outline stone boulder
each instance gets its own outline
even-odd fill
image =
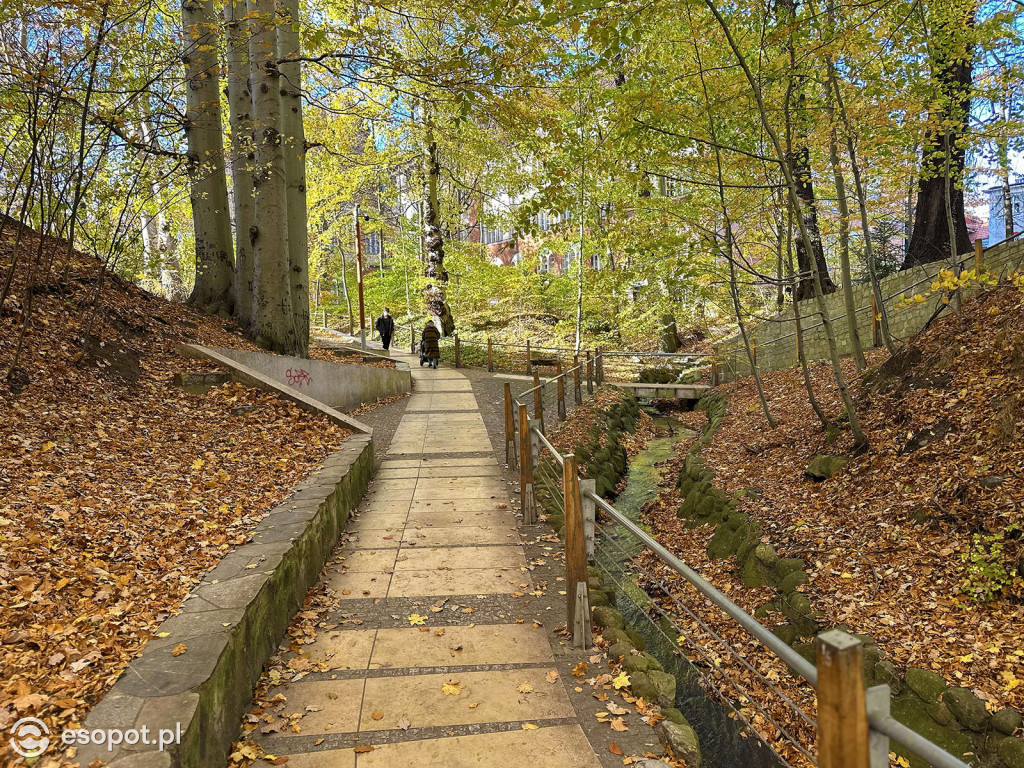
[[[664,747],[671,750],[674,756],[682,761],[690,768],[700,768],[702,761],[698,738],[692,727],[687,724],[680,724],[667,719],[658,723],[656,730],[659,739]]]
[[[844,457],[826,454],[817,454],[812,460],[805,471],[805,475],[816,481],[820,482],[830,478],[844,468],[849,463],[850,459]]]
[[[926,703],[935,703],[947,689],[947,684],[941,676],[931,671],[918,668],[911,667],[906,670],[905,677],[906,686]]]
[[[979,732],[985,730],[990,718],[984,702],[976,696],[969,688],[955,688],[948,690],[943,694],[942,699],[958,722],[973,731]]]

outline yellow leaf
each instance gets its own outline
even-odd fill
[[[524,730],[535,730],[539,728],[539,726],[533,723],[523,723],[521,727]]]
[[[619,689],[624,688],[630,685],[630,679],[625,672],[620,672],[612,681],[614,688]]]
[[[187,651],[187,646],[183,643],[179,643],[172,651],[172,656],[177,657],[182,655]]]
[[[458,680],[450,679],[442,685],[442,693],[445,695],[459,695],[461,692],[461,684]]]
[[[201,458],[197,458],[192,464],[192,469],[197,470],[201,469],[205,465],[205,461]]]
[[[424,625],[427,617],[415,613],[407,617],[411,625],[416,626]]]
[[[531,684],[527,682],[523,682],[518,686],[517,691],[524,694],[532,692],[533,688]]]

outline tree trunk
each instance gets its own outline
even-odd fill
[[[997,139],[997,149],[1002,198],[1004,225],[1003,238],[1008,240],[1014,236],[1015,227],[1010,179],[1011,167],[1009,153],[1009,138],[1005,135]],[[1009,130],[1009,107],[1008,103],[1009,93],[1007,89],[1001,109],[1005,126],[1004,130]],[[995,242],[996,234],[990,232],[991,242]]]
[[[190,191],[195,237],[195,284],[188,303],[212,314],[230,315],[233,305],[232,289],[233,267],[230,220],[224,159],[224,149],[220,105],[220,91],[218,23],[212,0],[182,0],[182,18],[187,44],[183,57],[186,67],[186,108],[185,125]]]
[[[839,225],[839,233],[843,299],[851,348],[855,361],[857,372],[863,371],[866,366],[866,360],[857,325],[856,306],[854,301],[850,260],[850,214],[844,178],[839,156],[835,109],[832,105],[831,88],[828,84],[826,90],[826,109],[829,115],[831,126],[829,137],[829,156],[834,176],[838,211],[840,216]]]
[[[448,274],[444,267],[444,242],[439,220],[440,216],[438,192],[438,180],[440,173],[440,166],[431,118],[426,107],[421,107],[421,113],[423,118],[424,138],[424,199],[422,228],[426,251],[426,264],[425,275],[431,282],[425,290],[425,302],[428,313],[436,318],[442,335],[448,336],[455,332],[455,324],[450,309],[447,305],[443,286],[448,283]]]
[[[818,219],[808,144],[809,117],[807,107],[806,76],[797,61],[792,30],[787,40],[790,63],[789,84],[790,96],[795,100],[794,139],[785,159],[796,186],[796,193],[799,199],[799,209],[803,224],[797,232],[796,247],[798,267],[800,271],[799,280],[794,289],[794,300],[798,301],[813,297],[816,284],[813,275],[816,271],[819,276],[820,288],[827,294],[835,293],[836,287],[830,277],[824,255]],[[796,26],[796,0],[780,0],[777,6],[778,21],[793,30]]]
[[[295,324],[292,307],[288,237],[287,193],[283,153],[281,145],[281,85],[277,62],[278,53],[275,0],[248,0],[251,33],[249,38],[250,84],[253,91],[253,113],[256,155],[255,188],[255,222],[253,242],[253,306],[250,334],[260,346],[277,352],[296,354],[302,350],[295,336]]]
[[[924,142],[913,230],[902,269],[945,259],[955,260],[957,256],[971,251],[972,246],[966,223],[963,186],[966,151],[963,140],[969,132],[973,58],[973,47],[964,40],[964,29],[973,27],[976,5],[972,5],[969,16],[963,19],[951,19],[936,26],[931,37],[933,60],[933,76],[938,93],[938,105],[929,116],[930,125]]]
[[[244,328],[251,325],[254,290],[253,277],[253,232],[255,225],[254,173],[255,153],[253,144],[252,95],[249,82],[250,74],[248,43],[250,33],[245,0],[226,0],[224,9],[227,43],[227,91],[231,132],[231,156],[235,241],[235,255],[234,280],[235,300],[234,315]]]
[[[301,62],[288,59],[297,59],[301,54],[298,26],[299,22],[299,0],[284,0],[284,8],[288,16],[278,29],[281,81],[283,149],[287,190],[288,236],[291,299],[296,329],[296,338],[303,357],[308,353],[310,327],[309,308],[309,273],[307,220],[305,139],[302,108],[302,79]]]
[[[160,255],[160,281],[165,297],[174,300],[183,300],[185,296],[185,289],[181,274],[180,263],[177,256],[178,239],[173,232],[170,218],[161,212],[160,218],[161,222],[159,232],[158,248]]]

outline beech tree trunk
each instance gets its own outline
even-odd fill
[[[218,21],[212,0],[182,0],[182,20],[187,42],[183,58],[186,68],[186,106],[185,125],[190,193],[195,235],[195,284],[188,303],[212,314],[230,315],[233,305],[233,261],[220,104],[220,91]]]
[[[299,0],[284,0],[284,8],[287,15],[278,31],[278,43],[280,59],[282,114],[282,148],[284,156],[287,193],[289,273],[292,307],[296,331],[296,339],[303,357],[308,353],[310,326],[306,178],[305,155],[306,150],[302,108],[302,80],[301,63],[296,60],[301,54],[298,27],[299,19]]]
[[[234,289],[235,293],[234,315],[243,327],[249,327],[253,319],[252,312],[254,291],[253,272],[253,241],[255,222],[255,204],[253,171],[255,164],[255,149],[253,145],[252,94],[249,83],[250,71],[248,47],[250,34],[245,0],[226,0],[224,11],[226,31],[227,97],[231,130],[231,171],[232,177],[235,243]]]
[[[284,158],[281,142],[281,85],[278,67],[278,30],[274,0],[248,0],[250,24],[249,50],[256,157],[255,182],[255,225],[253,231],[253,302],[250,332],[257,344],[272,351],[290,354],[302,352],[296,337],[291,292],[288,234],[287,192]]]
[[[440,165],[431,117],[424,106],[421,111],[423,117],[424,137],[424,204],[422,226],[426,252],[426,262],[425,275],[431,282],[425,290],[425,302],[428,313],[436,318],[442,335],[448,336],[455,332],[455,323],[446,300],[444,289],[449,277],[444,267],[444,241],[440,221],[438,190],[438,180],[440,173]]]
[[[954,18],[937,25],[932,34],[933,75],[938,92],[938,105],[929,116],[930,125],[924,143],[912,235],[902,269],[969,253],[972,247],[966,221],[963,186],[966,151],[963,141],[969,131],[973,59],[973,47],[964,41],[964,28],[973,27],[976,5],[961,24]]]

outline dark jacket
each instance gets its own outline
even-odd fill
[[[440,354],[439,345],[440,333],[434,323],[428,322],[422,333],[423,353],[426,358],[439,358]]]
[[[375,326],[378,333],[381,337],[393,335],[395,325],[393,317],[381,315],[376,321]]]

